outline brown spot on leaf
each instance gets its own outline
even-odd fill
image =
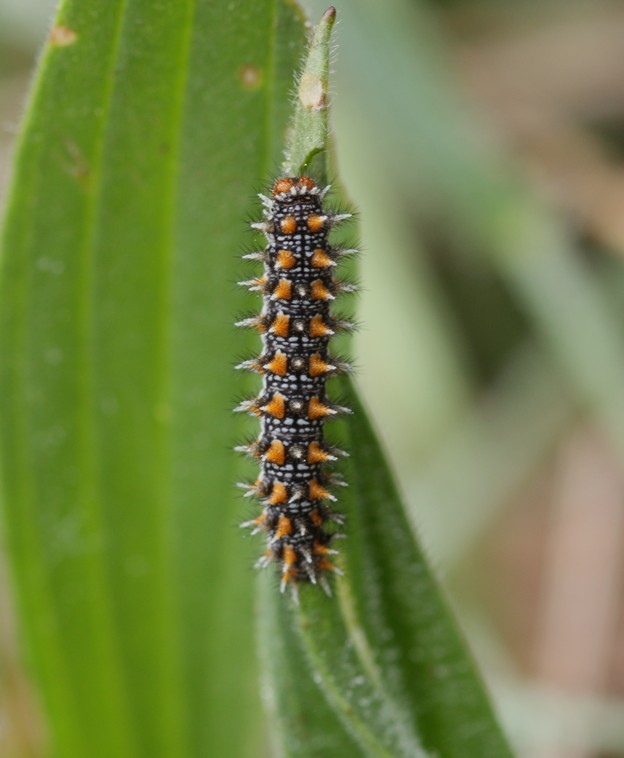
[[[239,77],[242,84],[243,88],[250,90],[258,89],[262,83],[262,73],[256,66],[250,65],[244,65],[239,72]]]
[[[68,27],[60,25],[57,25],[52,27],[50,34],[50,42],[53,46],[60,47],[65,47],[74,44],[78,38],[77,33]]]
[[[326,105],[326,93],[324,89],[322,80],[319,77],[309,73],[305,73],[301,78],[298,91],[300,101],[305,108],[310,111],[317,111],[323,109]]]

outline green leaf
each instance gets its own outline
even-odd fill
[[[306,652],[293,622],[290,604],[280,597],[274,579],[269,572],[263,572],[259,579],[259,635],[261,656],[266,673],[266,705],[273,729],[274,737],[279,747],[276,753],[303,758],[322,756],[326,758],[341,758],[346,755],[358,755],[360,746],[340,720],[333,705],[320,693],[312,674],[305,665]]]
[[[345,380],[340,388],[354,417],[337,425],[351,456],[344,470],[351,489],[340,501],[348,517],[348,539],[344,542],[342,566],[345,576],[337,582],[337,599],[325,598],[317,588],[303,587],[301,608],[288,608],[266,580],[261,582],[261,646],[265,651],[265,663],[272,686],[275,718],[284,752],[292,756],[335,755],[354,752],[349,736],[362,754],[389,757],[438,755],[450,758],[471,755],[498,758],[511,755],[494,717],[481,683],[412,532],[380,448],[352,385]],[[304,109],[298,100],[286,153],[297,158],[296,166],[306,163],[316,153],[318,174],[326,176],[327,117],[319,118],[318,109]],[[330,8],[313,34],[303,72],[317,82],[318,100],[326,109],[331,25],[335,15]]]
[[[347,538],[340,543],[344,576],[336,582],[336,598],[326,598],[313,587],[301,591],[301,609],[285,608],[277,593],[264,590],[262,607],[265,615],[263,643],[273,648],[272,671],[276,693],[287,690],[293,678],[302,683],[302,693],[293,692],[282,706],[290,716],[282,719],[282,739],[288,755],[298,755],[300,711],[317,700],[306,693],[313,682],[333,708],[331,720],[312,709],[306,716],[317,723],[316,733],[340,735],[337,718],[363,754],[385,756],[481,756],[495,758],[511,755],[494,717],[481,682],[409,524],[381,450],[354,390],[346,380],[339,389],[355,414],[339,424],[339,432],[351,454],[344,471],[349,486],[339,503],[347,516]]]
[[[314,161],[319,182],[326,182],[326,155],[328,132],[328,94],[330,59],[329,52],[331,35],[336,17],[336,10],[331,6],[324,14],[312,34],[303,68],[298,80],[294,112],[288,138],[287,159],[284,165],[284,174],[299,176],[310,170],[310,164]]]
[[[239,267],[236,253],[246,237],[243,221],[252,210],[252,189],[278,163],[293,71],[303,40],[301,19],[289,3],[235,0],[226,7],[203,0],[70,0],[64,3],[43,56],[21,138],[3,238],[0,405],[5,528],[27,650],[48,717],[55,753],[65,758],[95,756],[257,755],[262,737],[253,642],[251,548],[235,527],[243,515],[232,491],[238,463],[229,449],[239,434],[229,410],[242,386],[230,367],[247,342],[230,324],[247,301],[233,290]]]

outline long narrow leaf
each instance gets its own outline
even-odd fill
[[[55,752],[65,758],[92,756],[258,755],[261,732],[253,639],[250,552],[234,525],[240,518],[231,490],[237,464],[228,447],[236,438],[229,407],[242,390],[229,367],[246,343],[230,324],[245,301],[235,291],[239,251],[255,183],[278,162],[293,68],[300,52],[302,21],[289,3],[235,1],[226,5],[202,0],[68,0],[62,7],[43,56],[20,143],[3,241],[1,371],[2,463],[6,528],[27,650],[45,703]]]
[[[351,454],[345,470],[351,487],[340,503],[347,515],[348,533],[342,552],[345,577],[337,581],[337,598],[326,598],[317,587],[303,587],[301,609],[292,608],[263,582],[261,640],[278,710],[284,711],[277,723],[283,749],[288,755],[315,754],[301,745],[303,726],[311,741],[325,735],[332,751],[349,734],[362,754],[392,757],[437,755],[452,758],[475,755],[500,758],[510,754],[476,672],[407,521],[382,453],[351,384],[344,381],[341,390],[354,415],[338,426]],[[302,156],[321,153],[321,160],[326,161],[327,118],[319,119],[318,109],[304,109],[298,100],[286,154]],[[329,10],[313,36],[303,75],[318,81],[320,107],[325,107],[327,92],[327,65],[330,49],[327,21],[334,18]],[[332,709],[320,708],[311,694],[313,682]]]

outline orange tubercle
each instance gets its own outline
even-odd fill
[[[276,392],[273,397],[261,410],[270,415],[278,419],[283,419],[285,414],[285,400],[284,396]]]
[[[314,250],[311,259],[311,263],[312,267],[317,268],[325,268],[334,265],[333,259],[327,254],[325,250],[319,248]]]
[[[281,279],[278,283],[273,293],[273,297],[276,299],[290,300],[292,295],[292,284],[289,280]]]
[[[317,377],[329,372],[330,364],[323,360],[319,354],[311,354],[309,361],[309,377]]]
[[[315,509],[310,512],[310,518],[313,524],[318,527],[322,525],[324,521],[320,514],[318,510]]]
[[[286,545],[284,548],[283,559],[285,567],[289,568],[293,566],[296,562],[297,558],[297,553],[295,549],[290,545]]]
[[[329,336],[334,332],[325,324],[321,315],[317,315],[310,320],[309,327],[309,337],[315,338]]]
[[[276,317],[271,325],[270,330],[271,331],[278,336],[285,338],[288,337],[289,329],[289,323],[290,319],[288,315],[283,314],[279,313]]]
[[[296,259],[294,255],[291,251],[282,249],[278,251],[276,259],[276,263],[275,267],[279,269],[289,269],[293,268],[296,264]]]
[[[285,216],[280,222],[280,227],[282,232],[287,235],[294,234],[297,228],[297,222],[294,216]]]
[[[278,505],[282,504],[286,502],[288,497],[287,492],[285,485],[279,482],[274,482],[270,497],[267,501],[269,505]]]
[[[279,517],[277,529],[275,535],[275,539],[280,539],[286,536],[289,536],[292,532],[292,522],[286,515],[282,515]]]
[[[314,479],[309,482],[309,497],[311,500],[320,499],[325,499],[330,498],[331,494],[329,490],[321,485],[317,480]]]
[[[321,232],[325,225],[326,217],[315,214],[311,214],[307,220],[307,226],[310,232],[315,233]]]
[[[311,296],[313,300],[322,300],[333,299],[333,297],[325,284],[322,280],[318,279],[313,281],[311,287]]]
[[[331,458],[330,454],[324,451],[321,447],[318,442],[314,441],[309,444],[307,459],[309,464],[312,465],[326,461]]]
[[[282,441],[277,440],[273,440],[265,455],[266,460],[277,465],[284,465],[285,461],[285,447]]]
[[[316,555],[324,555],[328,554],[330,549],[328,547],[316,542],[313,547],[313,553]]]
[[[263,368],[279,376],[285,376],[287,372],[287,357],[285,353],[277,352],[271,361],[265,364]]]
[[[325,416],[330,415],[331,412],[329,407],[321,403],[318,397],[314,396],[309,400],[308,411],[308,418],[311,420],[316,420],[320,418]]]
[[[272,194],[276,196],[283,193],[288,193],[295,185],[294,179],[286,177],[287,178],[281,178],[276,181],[273,187]]]
[[[301,187],[304,187],[309,190],[313,189],[316,185],[314,181],[310,178],[306,176],[301,176],[298,181],[298,185]]]

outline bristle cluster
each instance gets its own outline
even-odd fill
[[[263,306],[260,315],[242,320],[238,325],[256,328],[262,336],[263,348],[260,356],[244,362],[239,366],[263,375],[263,385],[259,396],[240,405],[238,409],[254,414],[260,419],[261,429],[257,440],[238,449],[259,460],[260,474],[255,483],[243,486],[262,503],[262,512],[244,525],[267,534],[267,548],[258,565],[277,561],[281,568],[281,588],[291,585],[296,598],[298,582],[318,583],[329,593],[326,572],[339,572],[330,557],[336,552],[331,545],[337,534],[331,524],[341,523],[342,517],[329,506],[335,499],[332,487],[345,483],[327,468],[343,452],[329,445],[323,436],[326,418],[351,411],[327,400],[326,379],[349,370],[349,365],[330,356],[327,344],[337,331],[349,329],[352,325],[331,315],[330,305],[339,292],[355,290],[353,286],[337,280],[334,274],[338,258],[344,251],[331,247],[328,239],[331,228],[351,214],[331,214],[322,207],[327,188],[322,190],[308,177],[285,177],[275,181],[271,197],[260,196],[265,207],[265,221],[251,225],[265,233],[267,244],[264,250],[244,257],[264,261],[263,275],[240,284],[263,294]]]

